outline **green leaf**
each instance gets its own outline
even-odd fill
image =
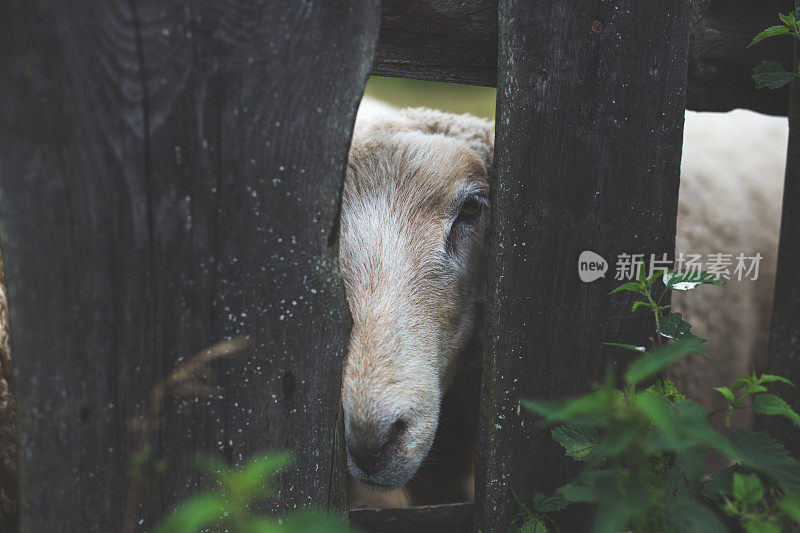
[[[620,421],[608,427],[606,427],[602,438],[592,453],[592,460],[598,463],[606,459],[615,458],[625,454],[637,438],[641,435],[642,429],[638,423],[632,423],[628,420]]]
[[[797,523],[800,523],[800,495],[796,493],[788,493],[785,497],[778,502],[778,506],[793,520]]]
[[[666,270],[660,269],[659,270],[655,272],[647,279],[646,283],[646,287],[649,289],[652,287],[655,282],[665,274],[666,274]]]
[[[592,470],[581,473],[558,491],[570,502],[578,502],[597,503],[592,531],[596,533],[612,533],[630,530],[627,526],[630,521],[646,512],[650,503],[647,491],[642,490],[640,485],[641,479],[634,475],[628,470],[619,468],[612,470]]]
[[[219,519],[226,508],[224,499],[216,494],[205,494],[190,498],[178,506],[159,526],[155,532],[160,533],[195,533],[202,528],[209,526]]]
[[[786,71],[777,61],[762,61],[759,65],[754,68],[752,78],[755,82],[758,89],[765,88],[777,89],[791,82],[795,75],[793,72]]]
[[[601,470],[591,470],[583,472],[574,478],[568,483],[559,489],[558,494],[564,498],[569,502],[574,503],[582,502],[589,503],[595,502],[618,489],[623,478],[627,475],[627,471]]]
[[[625,375],[626,382],[631,385],[636,384],[654,375],[680,358],[688,354],[693,353],[707,355],[706,349],[701,345],[701,341],[698,337],[690,336],[660,348],[641,357],[632,362],[628,368]]]
[[[700,492],[704,496],[712,500],[719,500],[722,498],[722,494],[713,482],[706,482]]]
[[[616,343],[612,343],[604,342],[603,345],[621,348],[638,352],[645,352],[646,350],[644,346],[639,346],[628,344]]]
[[[672,401],[685,400],[685,396],[679,392],[672,381],[665,378],[663,378],[658,380],[645,391],[659,394]]]
[[[731,390],[735,393],[736,392],[742,388],[747,386],[750,382],[748,379],[744,378],[743,379],[739,379],[735,380]]]
[[[691,324],[682,320],[682,313],[672,313],[662,318],[660,326],[660,334],[665,337],[675,340],[690,336]]]
[[[640,411],[652,424],[652,430],[649,435],[644,434],[640,444],[651,452],[670,451],[678,453],[687,452],[700,446],[717,450],[727,454],[733,453],[730,446],[723,436],[716,432],[708,425],[705,409],[694,401],[684,400],[673,402],[655,394],[639,393],[634,397],[634,404]],[[687,462],[684,469],[688,471],[694,458],[686,455]]]
[[[640,486],[632,486],[632,481],[623,479],[623,485],[614,490],[608,490],[612,487],[607,487],[596,510],[592,531],[596,533],[617,533],[621,531],[630,531],[630,523],[641,518],[647,513],[650,502],[646,491],[642,491]]]
[[[793,387],[795,386],[792,381],[784,377],[776,375],[768,374],[762,374],[758,379],[759,384],[760,383],[777,382],[781,382],[789,385]]]
[[[586,460],[591,454],[598,444],[598,435],[596,427],[576,424],[567,424],[554,428],[551,432],[552,437],[565,449],[566,454],[576,460]]]
[[[711,510],[697,502],[687,497],[680,497],[666,503],[666,508],[669,519],[672,526],[671,530],[676,531],[714,533],[724,533],[728,530],[724,526]]]
[[[782,416],[792,420],[796,425],[800,426],[800,417],[784,400],[777,396],[772,394],[759,394],[753,397],[753,410],[756,414]]]
[[[682,475],[682,479],[687,480],[692,483],[699,482],[703,474],[703,469],[707,459],[708,453],[704,446],[687,447],[686,449],[675,452],[675,457],[677,465]],[[713,438],[717,438],[714,434]]]
[[[767,392],[768,389],[764,386],[756,383],[757,384],[749,384],[746,389],[746,393],[749,394],[756,394],[760,393]]]
[[[746,48],[748,48],[767,38],[780,35],[792,33],[789,27],[782,25],[776,25],[768,28],[757,34]],[[784,15],[779,15],[782,17]]]
[[[729,388],[725,387],[716,387],[713,389],[719,392],[727,399],[733,401],[734,399],[734,394]]]
[[[785,491],[800,493],[800,463],[791,457],[785,447],[773,437],[766,433],[739,430],[729,434],[728,441],[732,450],[730,456],[740,463],[764,474],[779,484]]]
[[[714,275],[710,273],[701,271],[675,271],[671,270],[664,274],[663,279],[666,289],[671,290],[690,290],[705,284],[718,286],[723,284],[723,281],[719,279]]]
[[[709,487],[721,494],[728,495],[732,495],[733,487],[733,476],[744,468],[737,464],[723,470],[719,470],[711,474],[712,480]]]
[[[555,511],[564,510],[570,503],[560,495],[547,496],[541,493],[536,493],[533,498],[533,504],[535,509],[539,512],[545,513]]]
[[[639,301],[634,302],[631,312],[635,312],[638,308],[643,306],[649,308],[650,308],[650,306],[649,302],[639,300]]]
[[[572,399],[566,399],[550,401],[520,400],[520,404],[527,409],[543,417],[548,424],[557,422],[590,425],[596,425],[612,412],[615,405],[623,395],[617,390],[604,388],[586,395]]]
[[[778,15],[781,21],[789,28],[793,30],[797,30],[798,28],[795,12],[793,11],[786,15],[782,14]]]
[[[617,287],[607,294],[612,294],[623,291],[642,293],[643,287],[639,282],[628,282]]]
[[[269,478],[287,466],[293,460],[290,452],[277,452],[254,457],[243,466],[229,474],[223,482],[234,498],[240,498],[248,501],[263,492],[268,486]]]
[[[780,528],[775,524],[769,522],[765,522],[754,519],[746,520],[743,523],[746,533],[782,533]]]
[[[738,500],[746,504],[751,505],[758,503],[762,498],[764,494],[764,488],[757,474],[747,474],[735,473],[733,477],[733,496]]]
[[[548,533],[549,531],[546,524],[538,517],[534,516],[530,516],[520,525],[516,525],[512,524],[509,530],[509,533]]]

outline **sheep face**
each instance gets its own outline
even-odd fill
[[[488,220],[488,196],[487,157],[456,136],[390,123],[358,133],[354,138],[343,192],[339,257],[353,323],[343,374],[342,398],[349,471],[357,479],[371,485],[394,488],[406,482],[416,471],[429,450],[437,428],[440,400],[452,377],[456,357],[470,339],[474,325],[484,262],[483,244]],[[491,124],[469,117],[485,129]],[[490,129],[484,142],[491,141]]]

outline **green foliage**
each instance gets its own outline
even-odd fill
[[[800,425],[800,416],[792,410],[790,406],[779,397],[773,394],[766,394],[768,390],[766,383],[781,383],[794,386],[792,382],[784,377],[767,374],[759,376],[753,371],[751,375],[735,380],[731,388],[725,387],[715,387],[730,403],[721,410],[727,410],[726,425],[730,424],[736,410],[744,408],[747,400],[751,400],[753,409],[757,414],[783,416]]]
[[[765,88],[776,89],[784,86],[791,82],[797,74],[793,71],[787,71],[781,64],[776,61],[770,61],[764,60],[754,68],[752,77],[758,89]]]
[[[547,513],[566,509],[567,503],[562,496],[556,495],[548,497],[541,493],[535,493],[533,500],[533,510],[518,499],[516,495],[512,493],[521,510],[518,516],[510,526],[509,533],[548,533],[556,528],[555,522],[547,516]]]
[[[800,68],[793,66],[791,70],[787,70],[778,62],[765,60],[753,69],[752,77],[756,84],[757,88],[767,88],[776,89],[782,87],[790,82],[796,77],[800,77]],[[788,35],[800,40],[800,7],[787,14],[778,14],[781,24],[768,27],[755,36],[747,47],[748,48],[768,38],[784,35]]]
[[[687,334],[674,343],[672,343],[650,352],[646,352],[645,355],[633,361],[627,370],[625,376],[626,382],[630,385],[635,385],[661,371],[677,360],[689,354],[693,353],[707,355],[705,348],[701,345],[702,340],[695,336]]]
[[[232,468],[218,459],[211,457],[202,457],[198,462],[200,468],[208,473],[215,481],[216,488],[191,497],[183,501],[156,529],[156,533],[195,533],[199,531],[233,531],[245,533],[341,533],[351,531],[344,523],[323,513],[307,509],[295,511],[282,518],[274,518],[256,511],[257,501],[270,494],[272,487],[272,479],[291,463],[291,454],[284,452],[257,456],[238,468]]]
[[[563,425],[551,430],[552,437],[564,447],[566,454],[577,460],[586,460],[597,446],[598,437],[596,428],[592,426],[578,425]]]
[[[747,45],[747,49],[748,48],[761,41],[769,37],[786,34],[791,34],[793,28],[788,27],[785,25],[776,25],[767,28],[754,37],[750,44]]]
[[[603,343],[609,347],[634,351],[638,354],[623,374],[624,382],[617,387],[612,376],[589,393],[576,398],[547,401],[521,400],[521,405],[539,415],[543,424],[552,425],[551,435],[563,448],[565,454],[583,465],[581,472],[552,496],[560,505],[551,508],[542,504],[546,496],[537,494],[532,509],[520,503],[522,511],[512,531],[555,531],[555,524],[547,514],[568,504],[581,503],[594,505],[593,532],[727,531],[721,519],[726,515],[737,521],[746,532],[783,531],[800,524],[800,465],[777,440],[765,433],[739,430],[726,437],[707,422],[712,415],[725,412],[729,422],[736,410],[750,408],[762,415],[782,416],[800,426],[800,417],[769,386],[794,386],[782,376],[749,374],[729,385],[714,388],[728,401],[724,408],[709,414],[702,406],[679,393],[672,382],[661,375],[671,364],[690,354],[708,355],[702,340],[680,313],[668,313],[669,306],[660,304],[666,292],[673,290],[690,290],[703,285],[720,285],[716,279],[705,273],[666,272],[646,278],[642,266],[637,280],[617,287],[611,294],[634,293],[638,297],[632,311],[645,307],[652,313],[656,332],[648,347],[622,343]],[[709,453],[725,455],[734,465],[713,475],[710,482],[703,478],[703,468]],[[659,277],[664,289],[658,294]]]
[[[758,414],[765,415],[774,415],[783,416],[793,421],[796,425],[800,425],[800,417],[784,400],[777,396],[772,394],[759,394],[753,397],[753,411]]]

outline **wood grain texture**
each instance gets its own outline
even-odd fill
[[[800,83],[796,78],[791,85],[789,103],[789,136],[780,233],[777,268],[770,337],[768,372],[786,377],[796,384],[800,384],[800,158]],[[793,457],[800,458],[800,436],[795,425],[779,417],[765,417],[761,421],[789,450]],[[778,394],[787,401],[795,411],[800,410],[800,394],[797,389],[783,386]],[[800,48],[795,42],[795,61],[800,61]]]
[[[619,350],[601,347],[603,341],[643,343],[652,332],[650,317],[630,314],[631,298],[607,293],[620,282],[614,280],[616,258],[620,253],[673,255],[686,84],[686,66],[689,7],[685,0],[574,1],[529,2],[505,0],[500,3],[500,43],[495,162],[491,196],[492,206],[490,261],[480,436],[476,469],[476,528],[485,532],[504,532],[519,510],[512,494],[528,502],[535,492],[550,493],[576,472],[576,466],[552,439],[547,429],[537,427],[533,416],[519,409],[519,398],[557,399],[588,391],[593,381],[601,380],[608,365],[628,357]],[[601,254],[610,264],[605,279],[582,283],[577,273],[578,257],[586,249]],[[582,512],[570,509],[563,531],[581,531]],[[591,29],[597,19],[605,24],[598,36]]]
[[[382,0],[382,7],[380,37],[371,74],[377,75],[412,78],[434,81],[490,86],[495,86],[497,67],[497,0]]]
[[[474,522],[475,503],[463,503],[397,508],[359,508],[351,509],[349,513],[350,523],[366,533],[405,533],[409,532],[420,533],[464,533],[472,530]]]
[[[382,20],[380,37],[372,74],[489,86],[495,86],[497,78],[497,0],[384,0],[382,7]],[[753,68],[762,58],[781,60],[788,66],[791,55],[784,43],[779,40],[767,41],[752,49],[745,50],[746,44],[762,29],[776,23],[778,11],[788,11],[784,0],[692,0],[692,23],[689,39],[687,108],[700,111],[722,111],[737,108],[746,108],[769,114],[785,115],[787,90],[769,91],[756,89],[750,77]],[[556,21],[559,27],[569,25],[570,21]]]
[[[168,404],[155,448],[169,467],[161,478],[148,484],[137,517],[143,530],[152,530],[156,518],[202,481],[188,459],[198,452],[222,455],[234,463],[267,449],[292,448],[297,461],[281,480],[276,509],[313,503],[343,512],[344,470],[334,443],[339,397],[339,379],[349,320],[337,269],[335,232],[339,193],[356,109],[371,64],[379,25],[378,0],[355,4],[345,1],[271,2],[118,0],[109,2],[12,0],[3,5],[0,33],[0,214],[18,387],[22,529],[28,531],[120,531],[131,451],[138,438],[130,423],[142,419],[147,391],[181,360],[227,336],[249,336],[251,347],[238,357],[215,363],[216,387],[211,397],[191,393]]]

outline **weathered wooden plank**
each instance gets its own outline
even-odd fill
[[[458,2],[446,0],[383,1],[381,33],[372,74],[490,86],[496,85],[497,21],[497,0],[466,0]],[[692,24],[689,39],[687,108],[700,111],[722,111],[737,108],[747,108],[766,113],[784,115],[787,90],[767,91],[755,89],[750,76],[753,67],[764,57],[782,60],[788,65],[791,53],[777,41],[762,43],[763,48],[744,50],[745,46],[758,31],[775,23],[777,11],[788,9],[782,0],[692,0]],[[568,25],[568,21],[559,21],[560,26]]]
[[[356,508],[349,510],[350,523],[367,533],[405,533],[411,531],[415,533],[461,533],[471,531],[474,524],[475,503],[463,503],[397,508]]]
[[[371,74],[387,76],[404,77],[435,81],[494,86],[497,72],[497,0],[470,0],[455,2],[447,0],[383,0],[379,41]]]
[[[789,103],[789,136],[777,268],[771,327],[768,367],[770,372],[789,378],[796,384],[800,383],[800,267],[800,172],[800,84],[796,78],[791,85]],[[795,426],[788,421],[772,417],[764,421],[772,433],[780,438],[794,457],[800,457],[800,436]],[[796,388],[783,387],[780,395],[796,410],[800,410],[800,394]],[[795,61],[800,60],[800,48],[795,42]]]
[[[673,254],[686,83],[686,64],[689,6],[685,0],[629,0],[621,2],[574,1],[521,2],[505,0],[500,3],[500,46],[494,182],[492,186],[492,226],[480,437],[476,471],[476,527],[485,532],[504,531],[519,510],[513,494],[528,502],[535,492],[547,493],[559,487],[576,467],[551,438],[548,430],[536,427],[533,416],[519,409],[519,398],[558,398],[587,391],[592,381],[601,380],[606,366],[626,355],[601,347],[601,341],[644,342],[653,330],[648,317],[630,315],[630,299],[606,294],[619,282],[613,279],[618,254]],[[598,253],[611,263],[606,278],[583,284],[577,274],[578,257],[584,249]],[[564,531],[582,530],[573,524]],[[570,519],[581,520],[577,510]]]
[[[117,1],[103,2],[13,1],[3,4],[0,37],[0,216],[17,368],[23,530],[29,531],[121,531],[128,486],[128,467],[139,438],[128,422],[142,420],[147,392],[182,359],[228,336],[249,336],[252,344],[240,357],[217,362],[213,367],[220,386],[210,399],[195,391],[168,406],[157,439],[156,454],[169,460],[167,475],[147,483],[134,519],[145,529],[199,480],[193,469],[183,467],[193,452],[223,454],[234,462],[270,448],[293,448],[297,463],[283,478],[277,507],[314,503],[343,512],[344,470],[334,448],[341,364],[349,320],[338,275],[334,234],[339,193],[355,112],[372,59],[379,26],[378,0],[354,4],[345,0],[284,3]]]

